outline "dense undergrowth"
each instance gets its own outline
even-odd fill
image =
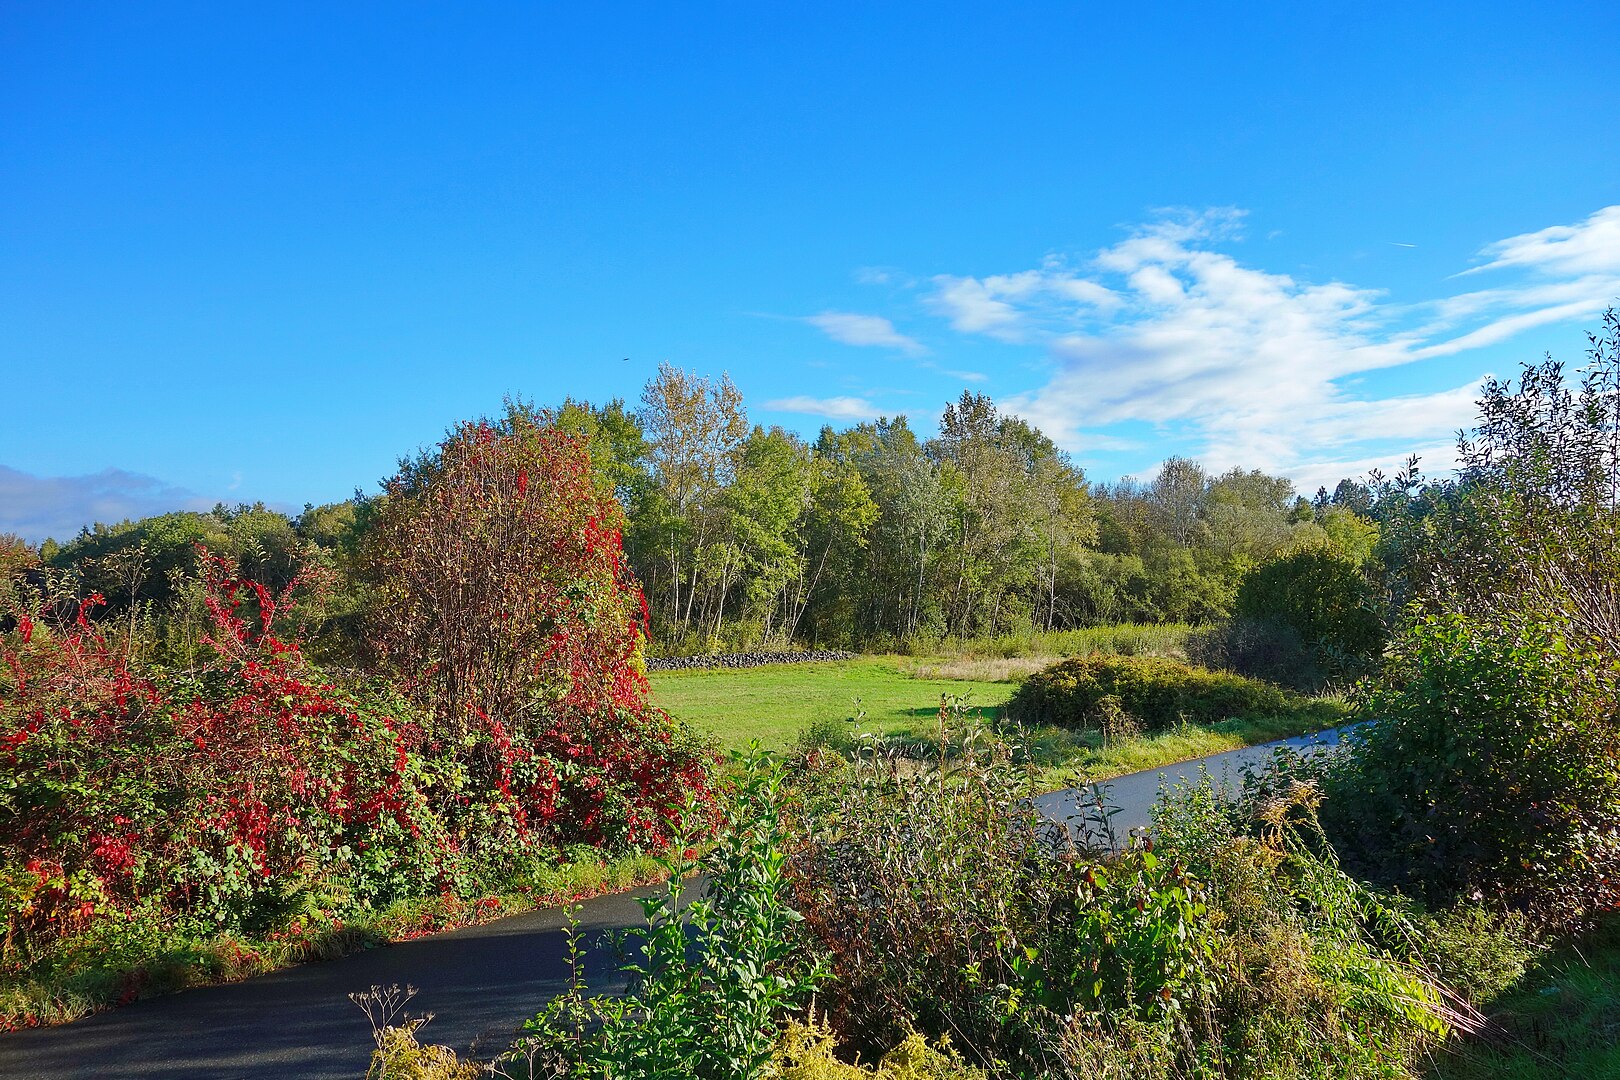
[[[517,420],[505,428],[467,424],[396,484],[377,511],[375,588],[392,615],[372,629],[377,662],[370,673],[324,671],[304,656],[292,616],[299,578],[277,592],[203,549],[182,590],[196,605],[96,619],[102,597],[54,577],[21,577],[0,598],[0,1003],[7,1023],[49,1022],[174,986],[241,975],[380,938],[476,920],[501,909],[646,877],[635,856],[658,850],[712,808],[709,749],[648,701],[639,662],[639,597],[621,558],[611,500],[595,493],[581,446]],[[483,571],[451,591],[442,587],[457,562]],[[398,543],[416,548],[415,559],[386,555]],[[506,565],[480,553],[500,548]]]
[[[1480,1019],[1468,997],[1494,993],[1517,972],[1487,958],[1432,948],[1433,942],[1500,920],[1477,909],[1428,917],[1408,903],[1365,887],[1342,870],[1315,821],[1320,792],[1304,782],[1226,802],[1206,785],[1177,792],[1160,810],[1157,838],[1108,854],[1105,816],[1077,834],[1035,816],[1027,801],[1034,780],[1013,746],[976,720],[947,712],[938,756],[918,762],[873,749],[848,757],[817,752],[747,765],[742,794],[703,867],[712,877],[702,900],[684,900],[678,885],[647,903],[648,926],[633,938],[628,997],[592,999],[582,986],[547,1007],[497,1068],[510,1076],[645,1077],[1041,1076],[1138,1078],[1416,1076],[1426,1054]],[[407,1020],[380,1034],[373,1076],[404,1076],[397,1063],[423,1059],[415,1028]],[[440,1049],[446,1069],[468,1067]]]

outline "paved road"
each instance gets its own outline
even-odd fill
[[[195,989],[102,1013],[73,1024],[0,1036],[0,1078],[22,1080],[331,1080],[358,1080],[364,1073],[372,1045],[369,1024],[347,995],[376,985],[411,984],[421,989],[410,1010],[437,1014],[423,1034],[428,1040],[490,1056],[506,1046],[520,1023],[566,985],[564,919],[551,908],[321,963],[313,963],[235,984]],[[1197,775],[1200,761],[1111,780],[1111,803],[1121,808],[1114,824],[1121,832],[1146,824],[1161,784]],[[632,892],[586,902],[580,913],[582,929],[598,939],[603,929],[640,923],[641,912]],[[1270,746],[1216,755],[1201,762],[1217,777],[1237,778],[1244,764],[1269,758]],[[616,965],[606,948],[592,948],[586,964],[594,986],[602,987]],[[1060,820],[1075,809],[1079,795],[1061,791],[1038,800],[1043,811]],[[1332,734],[1287,742],[1304,747],[1337,741]]]
[[[328,1080],[357,1080],[364,1075],[372,1046],[369,1022],[346,995],[377,985],[410,984],[421,990],[409,1007],[412,1014],[435,1013],[422,1037],[466,1051],[479,1043],[487,1057],[504,1048],[521,1022],[567,985],[563,917],[555,908],[376,949],[333,961],[307,964],[235,984],[194,989],[104,1012],[66,1026],[31,1030],[0,1036],[0,1077],[21,1080],[160,1080]],[[639,923],[642,910],[629,892],[588,901],[580,911],[581,927],[600,939],[603,928]],[[615,964],[604,948],[589,954],[587,973],[611,972]]]
[[[1161,788],[1183,781],[1196,781],[1203,770],[1218,785],[1225,783],[1234,788],[1240,786],[1244,767],[1266,765],[1275,749],[1287,746],[1308,754],[1337,744],[1350,727],[1346,727],[1214,755],[1158,769],[1123,776],[1105,782],[1107,805],[1118,809],[1111,819],[1111,826],[1122,840],[1134,829],[1146,829],[1150,824],[1150,815]],[[1036,808],[1045,816],[1060,822],[1083,821],[1088,813],[1085,808],[1090,792],[1069,789],[1041,796],[1035,800]]]

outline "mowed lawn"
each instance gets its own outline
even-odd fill
[[[714,734],[726,748],[743,748],[754,739],[770,750],[790,747],[800,732],[819,721],[845,721],[864,711],[858,732],[893,734],[925,730],[938,711],[942,695],[964,696],[967,706],[992,714],[1015,690],[1013,683],[910,675],[917,662],[902,657],[864,657],[842,662],[769,665],[755,668],[686,672],[660,672],[650,675],[653,702],[699,729]]]

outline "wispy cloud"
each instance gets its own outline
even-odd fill
[[[114,468],[79,476],[38,476],[0,464],[0,532],[15,533],[35,544],[49,537],[64,541],[76,535],[85,526],[99,522],[110,523],[178,510],[205,510],[216,502],[153,477]]]
[[[894,349],[912,356],[925,354],[928,350],[918,341],[898,331],[889,319],[873,315],[839,312],[825,312],[817,315],[805,317],[803,321],[818,328],[830,338],[843,344],[862,347],[878,347]]]
[[[1054,256],[1046,260],[1040,269],[980,278],[937,275],[933,278],[935,290],[929,300],[932,309],[946,317],[953,329],[970,334],[982,334],[1009,342],[1026,341],[1059,324],[1110,314],[1119,308],[1123,299],[1115,290],[1075,272],[1062,260]]]
[[[834,420],[859,421],[875,419],[881,414],[870,402],[863,398],[848,396],[839,396],[824,398],[800,395],[766,401],[762,407],[769,410],[819,416]]]
[[[1381,443],[1439,445],[1447,433],[1472,422],[1477,380],[1428,393],[1377,396],[1363,391],[1359,375],[1482,348],[1537,326],[1590,317],[1620,295],[1620,207],[1610,207],[1572,225],[1550,228],[1488,244],[1472,274],[1492,271],[1509,281],[1422,305],[1398,305],[1379,291],[1339,282],[1313,283],[1246,265],[1218,246],[1239,237],[1243,215],[1235,209],[1168,213],[1078,265],[1051,257],[1035,269],[985,277],[935,276],[927,303],[958,332],[1040,347],[1051,370],[1046,384],[1005,401],[1072,450],[1105,449],[1110,425],[1142,421],[1165,429],[1217,466],[1240,464],[1288,473],[1303,481],[1321,470],[1389,459]]]
[[[1506,239],[1487,246],[1480,254],[1489,261],[1466,272],[1475,273],[1504,268],[1526,268],[1557,275],[1594,274],[1612,274],[1620,270],[1620,205],[1603,208],[1577,224],[1553,226]]]

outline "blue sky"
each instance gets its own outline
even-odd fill
[[[515,391],[536,400],[634,398],[659,361],[734,377],[756,421],[801,429],[899,411],[931,430],[945,401],[970,386],[1038,422],[1099,479],[1145,471],[1172,452],[1288,473],[1304,488],[1421,450],[1439,468],[1479,379],[1550,352],[1577,362],[1597,311],[1620,296],[1620,94],[1606,5],[799,5],[281,5],[7,5],[0,23],[0,531],[69,536],[83,521],[258,498],[288,508],[341,498],[391,472],[394,460]]]

